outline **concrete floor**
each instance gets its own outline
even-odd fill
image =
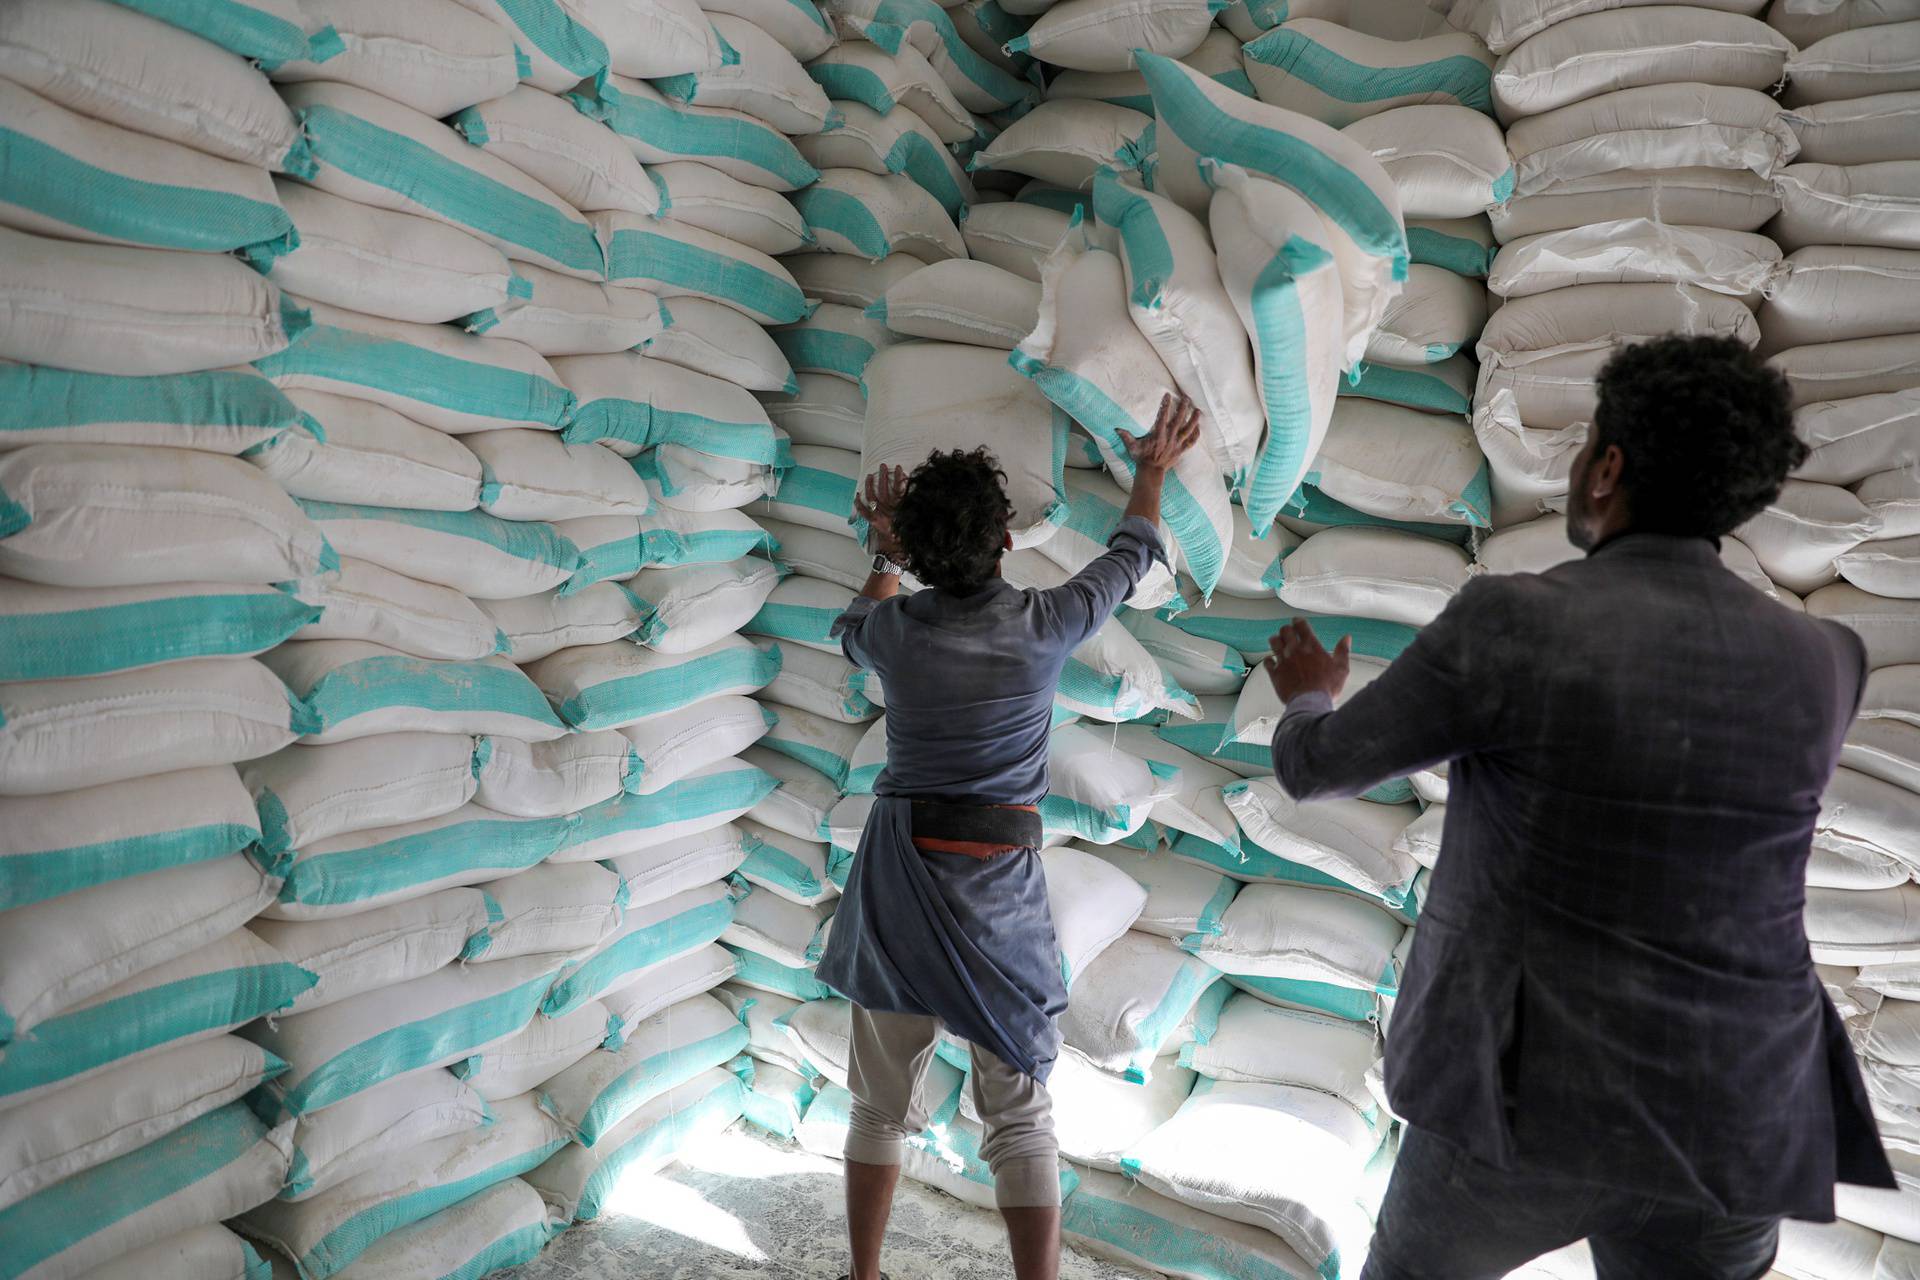
[[[837,1280],[846,1270],[839,1164],[757,1137],[738,1127],[689,1149],[678,1163],[657,1175],[627,1178],[600,1219],[563,1232],[534,1263],[499,1274],[504,1280],[745,1280]],[[1000,1217],[910,1180],[901,1181],[884,1265],[892,1280],[1006,1280],[1011,1275]],[[1061,1280],[1137,1280],[1147,1274],[1068,1251],[1063,1260]]]

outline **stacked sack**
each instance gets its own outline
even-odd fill
[[[8,319],[0,331],[16,413],[0,459],[4,855],[0,1105],[24,1103],[0,1148],[0,1250],[34,1277],[78,1275],[121,1255],[148,1275],[256,1274],[260,1260],[221,1220],[279,1251],[301,1277],[477,1274],[531,1258],[558,1227],[595,1214],[618,1178],[739,1117],[748,1101],[745,1015],[709,995],[735,968],[719,941],[751,886],[734,875],[761,844],[734,821],[770,800],[782,780],[741,754],[773,726],[751,695],[780,672],[781,649],[738,637],[784,575],[767,531],[740,510],[771,490],[789,452],[754,393],[796,389],[790,364],[766,329],[807,314],[798,286],[771,256],[809,242],[787,192],[815,177],[786,135],[825,121],[825,99],[798,68],[829,39],[812,6],[668,4],[230,0],[213,6],[33,0],[0,17],[0,80],[10,140],[0,184]]]
[[[306,998],[319,979],[243,926],[281,892],[291,859],[268,839],[236,765],[272,754],[314,728],[309,712],[257,656],[317,623],[323,612],[295,584],[338,574],[338,557],[317,524],[247,457],[278,443],[317,444],[314,422],[247,362],[277,355],[312,325],[307,313],[233,253],[270,257],[292,248],[295,232],[273,175],[312,170],[299,125],[258,68],[316,58],[338,41],[284,0],[176,7],[185,30],[111,3],[20,3],[0,14],[0,72],[7,148],[0,163],[0,351],[11,411],[0,444],[0,972],[0,1254],[9,1275],[260,1275],[265,1263],[222,1222],[274,1198],[295,1163],[296,1125],[256,1114],[243,1099],[290,1068],[279,1055],[233,1032]]]
[[[1920,950],[1904,920],[1920,861],[1920,615],[1920,487],[1920,359],[1920,323],[1911,294],[1920,270],[1920,152],[1900,124],[1920,101],[1920,9],[1910,5],[1819,6],[1776,0],[1767,21],[1795,44],[1782,100],[1800,152],[1776,177],[1781,211],[1765,229],[1786,255],[1778,279],[1758,313],[1761,348],[1792,386],[1798,430],[1813,452],[1777,505],[1743,533],[1777,581],[1805,597],[1806,611],[1850,625],[1866,642],[1871,671],[1857,720],[1824,803],[1809,879],[1808,925],[1816,961],[1851,1029],[1877,1119],[1903,1189],[1893,1193],[1841,1187],[1837,1199],[1840,1224],[1790,1233],[1780,1266],[1794,1275],[1866,1276],[1920,1258],[1920,1137],[1916,1065],[1907,1026],[1920,1005],[1907,975]]]

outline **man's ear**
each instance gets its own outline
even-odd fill
[[[1002,547],[1004,552],[1011,552],[1014,548],[1010,532],[1003,534]]]
[[[1624,470],[1624,455],[1618,444],[1610,444],[1589,468],[1587,479],[1590,495],[1595,498],[1603,498],[1611,496],[1618,491]]]

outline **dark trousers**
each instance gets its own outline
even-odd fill
[[[1533,1259],[1584,1239],[1589,1241],[1600,1280],[1758,1280],[1770,1270],[1778,1245],[1779,1219],[1735,1218],[1534,1170],[1502,1171],[1478,1160],[1441,1138],[1410,1127],[1405,1133],[1362,1280],[1495,1280]]]

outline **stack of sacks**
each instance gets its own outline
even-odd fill
[[[1755,233],[1779,208],[1773,177],[1793,160],[1799,147],[1770,91],[1780,81],[1792,45],[1753,15],[1764,6],[1752,0],[1709,7],[1596,4],[1574,15],[1530,0],[1460,0],[1452,6],[1451,25],[1480,36],[1498,56],[1491,87],[1513,162],[1511,195],[1491,212],[1500,245],[1489,287],[1504,300],[1480,339],[1473,426],[1490,460],[1496,527],[1520,523],[1563,505],[1568,469],[1592,418],[1594,374],[1618,346],[1665,332],[1693,332],[1758,342],[1752,315],[1779,251]]]
[[[280,353],[312,323],[306,312],[230,252],[272,257],[297,241],[273,177],[312,165],[297,124],[259,68],[325,56],[339,41],[289,3],[181,7],[178,28],[119,4],[12,3],[0,17],[0,86],[10,143],[0,167],[1,353],[11,414],[0,439],[0,938],[0,1253],[10,1274],[52,1278],[118,1272],[164,1277],[262,1273],[265,1263],[222,1223],[273,1198],[295,1162],[295,1126],[258,1117],[242,1096],[290,1070],[286,1060],[231,1032],[300,1000],[319,980],[244,926],[281,891],[290,858],[268,841],[236,766],[272,754],[314,727],[309,710],[257,656],[316,623],[323,611],[307,586],[334,579],[341,564],[320,528],[244,455],[318,440],[314,420],[245,364]]]
[[[1886,913],[1906,910],[1920,865],[1920,648],[1910,642],[1920,617],[1920,491],[1914,479],[1920,460],[1920,319],[1910,295],[1920,268],[1920,151],[1897,123],[1920,97],[1920,14],[1892,6],[1849,6],[1824,14],[1776,2],[1767,19],[1800,47],[1788,63],[1785,119],[1800,143],[1797,159],[1778,174],[1781,213],[1765,228],[1787,256],[1759,314],[1761,346],[1792,387],[1797,427],[1813,452],[1776,504],[1741,532],[1772,577],[1804,598],[1807,612],[1852,626],[1866,643],[1871,671],[1862,705],[1823,805],[1809,877],[1808,925],[1816,960],[1841,968],[1828,978],[1851,1026],[1877,1117],[1903,1181],[1920,1170],[1920,1126],[1910,1025],[1919,994],[1906,973],[1920,949]],[[1842,1189],[1838,1208],[1847,1229],[1862,1237],[1885,1232],[1881,1252],[1920,1249],[1915,1192],[1871,1193]]]

